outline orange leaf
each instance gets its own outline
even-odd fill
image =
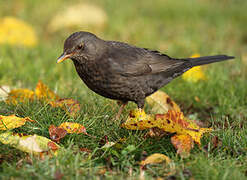
[[[175,136],[171,137],[171,141],[173,145],[177,150],[177,153],[182,157],[188,157],[190,153],[190,150],[193,148],[194,144],[192,139],[191,136],[187,135],[173,135]]]
[[[59,96],[57,95],[52,91],[40,80],[39,81],[36,86],[35,93],[35,94],[37,97],[37,98],[46,102],[50,102],[51,100],[55,100],[59,99]]]
[[[58,143],[61,141],[59,140],[66,136],[67,132],[65,129],[58,127],[53,126],[55,125],[51,125],[49,128],[49,130],[50,138],[54,141]]]
[[[60,107],[64,110],[65,110],[68,115],[71,115],[69,116],[76,118],[74,117],[78,116],[80,109],[80,105],[78,101],[68,98],[64,98],[66,99],[60,99],[55,101],[51,101],[49,104],[53,107]]]
[[[151,111],[155,113],[163,114],[168,112],[168,110],[174,110],[178,112],[180,112],[180,108],[179,107],[165,92],[161,91],[158,91],[146,98],[146,102],[152,107]]]
[[[88,135],[86,131],[86,128],[82,125],[78,123],[66,122],[62,123],[59,127],[59,128],[63,128],[64,129],[69,133],[74,133],[78,134],[83,133],[83,134]]]
[[[32,120],[28,117],[24,118],[20,118],[14,115],[6,116],[4,116],[0,115],[0,130],[8,130],[17,128],[22,126],[27,122],[25,121],[34,122],[36,121]]]
[[[5,102],[9,104],[13,104],[16,105],[20,102],[26,102],[30,100],[33,100],[34,98],[34,92],[28,89],[14,89],[16,90],[11,90]]]

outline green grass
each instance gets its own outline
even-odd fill
[[[209,65],[206,71],[208,79],[197,83],[187,83],[179,77],[163,88],[182,109],[187,116],[191,116],[211,126],[214,130],[211,134],[203,138],[202,147],[209,146],[207,153],[195,146],[189,158],[183,159],[179,157],[170,142],[170,136],[166,136],[161,139],[144,138],[146,131],[130,131],[120,127],[121,121],[112,121],[119,107],[111,101],[96,95],[83,84],[77,75],[71,61],[56,65],[56,58],[61,54],[64,40],[72,31],[67,29],[53,35],[47,32],[47,25],[52,16],[63,7],[67,6],[76,0],[68,2],[57,0],[39,0],[33,1],[29,0],[0,2],[0,16],[13,15],[33,24],[39,38],[39,45],[34,48],[13,47],[5,45],[0,45],[0,85],[8,85],[12,87],[34,89],[39,78],[61,97],[68,97],[78,100],[81,104],[80,116],[76,119],[71,119],[61,110],[52,108],[37,102],[12,106],[0,101],[0,115],[15,114],[22,117],[28,116],[38,122],[37,124],[28,123],[14,131],[41,135],[49,138],[48,128],[51,124],[58,125],[62,122],[69,121],[82,123],[90,134],[97,137],[95,139],[84,135],[67,135],[60,143],[65,149],[61,156],[39,160],[1,143],[0,150],[0,179],[54,179],[56,172],[62,173],[64,179],[97,179],[101,178],[114,179],[135,179],[140,177],[140,167],[139,162],[148,155],[155,153],[162,153],[168,156],[174,161],[176,173],[168,178],[185,179],[247,179],[247,160],[246,156],[247,144],[247,90],[246,86],[247,74],[246,56],[247,52],[246,15],[247,2],[243,0],[222,0],[218,1],[202,0],[172,1],[174,0],[140,1],[134,0],[118,1],[108,0],[104,1],[94,0],[92,2],[104,8],[108,16],[108,23],[104,29],[99,30],[93,29],[99,36],[105,39],[124,41],[143,47],[157,49],[174,57],[188,57],[194,53],[199,53],[203,55],[224,54],[237,56],[234,61]],[[166,178],[170,170],[168,166],[163,165],[147,166],[144,174],[147,179],[162,177]],[[100,148],[100,140],[105,137],[114,142],[122,138],[127,138],[118,148],[111,148],[105,151]],[[211,138],[217,135],[223,145],[213,150]],[[134,103],[129,103],[121,119],[124,120],[130,110],[136,107]],[[93,150],[91,155],[79,151],[83,147]],[[108,170],[103,176],[99,173],[104,167]],[[130,176],[128,169],[132,169],[132,175]],[[195,96],[199,98],[199,102],[195,101]],[[149,111],[148,105],[145,111]]]

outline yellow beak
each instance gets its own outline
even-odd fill
[[[63,53],[57,60],[57,63],[60,63],[69,58],[73,55],[71,54],[67,54]]]

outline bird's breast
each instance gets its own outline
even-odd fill
[[[101,64],[99,65],[91,63],[92,64],[82,64],[74,63],[77,72],[80,77],[89,88],[95,92],[105,97],[113,99],[124,99],[122,98],[127,96],[124,94],[129,86],[128,85],[124,85],[123,82],[127,82],[127,80],[122,78],[126,78],[121,76],[112,72],[107,65],[108,64]]]

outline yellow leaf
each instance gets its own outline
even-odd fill
[[[49,104],[53,107],[60,107],[64,110],[65,110],[68,115],[75,118],[76,117],[79,115],[80,107],[80,105],[78,101],[68,98],[64,98],[66,99],[59,99],[55,101],[51,101]]]
[[[19,103],[20,102],[26,102],[34,99],[34,92],[28,89],[16,89],[11,91],[9,92],[11,93],[9,93],[7,98],[5,102],[9,104],[13,104],[15,105]]]
[[[95,5],[83,3],[84,4],[77,4],[70,6],[66,9],[61,11],[54,17],[52,19],[49,25],[49,30],[53,32],[55,32],[62,29],[63,30],[66,28],[80,28],[87,29],[92,28],[96,30],[98,29],[102,29],[106,23],[107,21],[107,16],[104,10],[99,7],[95,6]]]
[[[173,135],[175,136],[171,137],[171,141],[173,145],[177,150],[177,153],[182,157],[188,157],[190,154],[190,152],[194,145],[194,143],[191,137],[192,136],[186,135]]]
[[[196,82],[200,80],[206,80],[206,77],[203,71],[202,70],[201,66],[198,66],[194,67],[189,70],[182,75],[182,77],[185,81],[192,82]],[[194,54],[190,57],[193,58],[200,57],[200,54]]]
[[[196,124],[192,121],[184,117],[184,116],[182,112],[177,112],[173,110],[169,110],[168,113],[164,114],[149,115],[144,112],[141,112],[142,114],[141,118],[140,116],[140,112],[139,110],[133,110],[130,114],[127,120],[122,126],[123,127],[127,129],[131,129],[134,130],[136,129],[141,130],[149,128],[157,127],[161,129],[166,132],[173,133],[175,133],[179,135],[189,135],[196,143],[200,145],[200,140],[202,136],[205,132],[209,132],[213,130],[210,128],[201,128]]]
[[[57,95],[52,91],[40,80],[39,81],[36,86],[35,93],[35,94],[37,97],[37,98],[46,102],[50,102],[51,100],[55,100],[59,99],[59,96]]]
[[[83,133],[87,135],[88,135],[86,131],[86,128],[82,125],[78,123],[66,122],[62,123],[59,127],[59,128],[63,128],[64,129],[69,133],[74,133],[78,134]]]
[[[20,45],[25,46],[31,47],[36,45],[37,43],[37,37],[32,27],[28,24],[21,20],[17,19],[13,17],[5,17],[1,19],[0,20],[0,44]]]
[[[180,111],[180,109],[178,105],[172,100],[171,99],[165,92],[161,91],[158,91],[156,92],[150,96],[146,98],[146,102],[152,107],[151,111],[155,113],[163,114],[168,112],[168,110],[174,110],[178,112]]]
[[[171,162],[170,158],[166,156],[163,154],[157,153],[155,153],[151,155],[146,158],[145,160],[141,161],[140,165],[141,164],[143,166],[150,164],[158,164],[164,162],[168,163],[167,164],[171,163]]]
[[[56,154],[58,149],[59,149],[59,145],[58,145],[45,137],[39,136],[35,134],[36,135],[24,135],[20,133],[16,134],[10,132],[0,133],[0,142],[4,143],[2,144],[7,144],[18,149],[22,151],[36,155],[40,155],[40,153],[47,152],[53,152]],[[51,143],[52,142],[57,148],[56,150],[54,147],[52,149],[50,145],[47,145]]]
[[[0,130],[8,130],[16,128],[23,126],[26,122],[26,121],[33,122],[35,121],[29,118],[28,117],[24,118],[20,118],[14,115],[6,116],[0,115]]]

